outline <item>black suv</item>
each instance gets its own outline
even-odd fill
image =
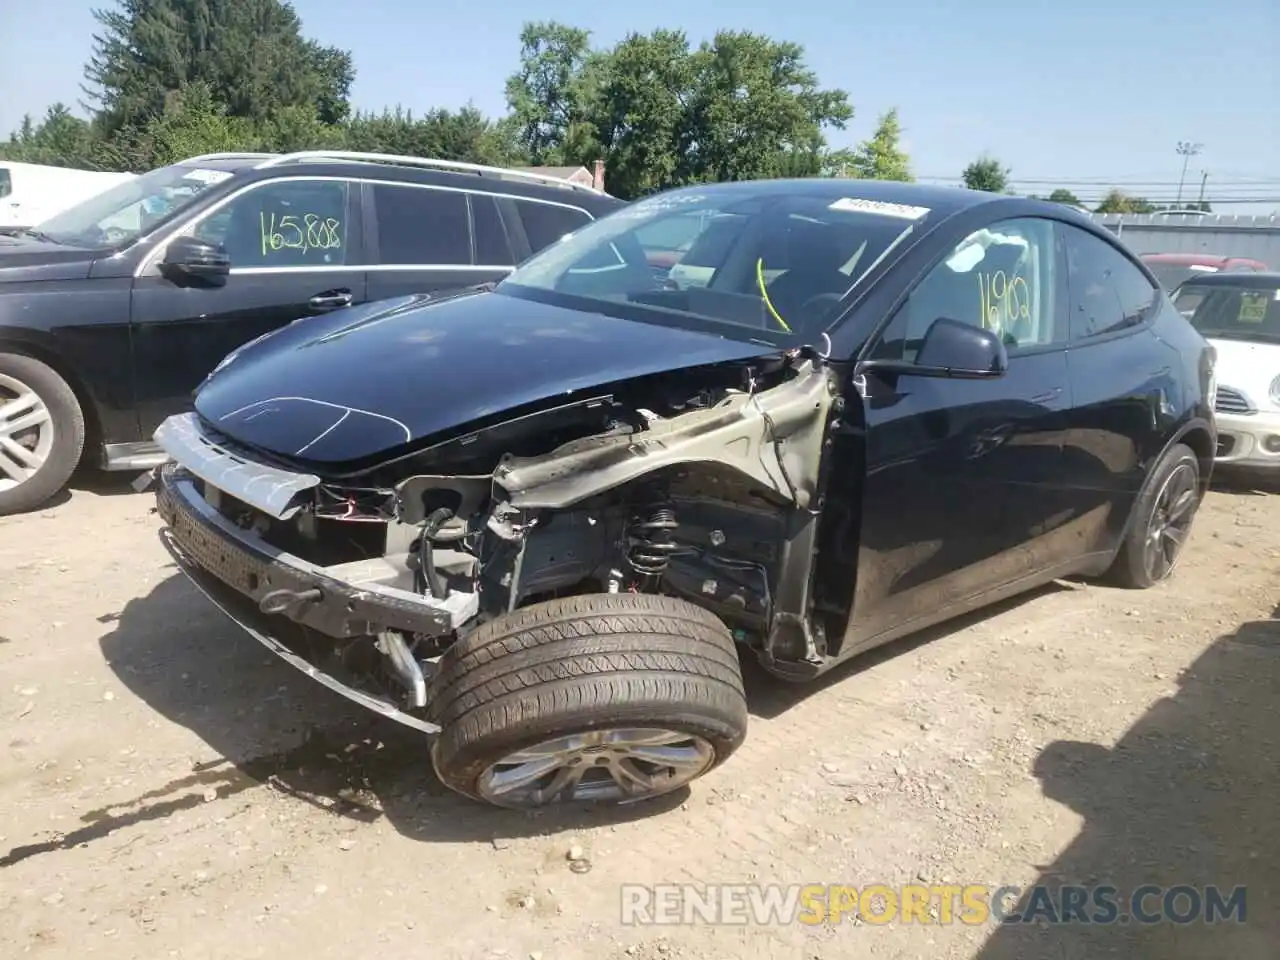
[[[293,320],[368,301],[467,287],[501,279],[525,258],[624,203],[600,191],[536,173],[431,159],[328,151],[289,154],[210,154],[158,169],[111,189],[13,237],[0,237],[0,515],[32,509],[62,489],[86,451],[106,470],[144,470],[163,460],[151,434],[166,417],[189,408],[192,391],[230,351]]]

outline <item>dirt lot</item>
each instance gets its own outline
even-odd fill
[[[421,739],[365,714],[272,658],[189,589],[158,543],[150,499],[120,482],[92,482],[43,513],[0,520],[0,955],[218,958],[411,956],[567,960],[895,957],[899,958],[1274,958],[1280,938],[1280,621],[1280,496],[1215,491],[1202,511],[1183,563],[1171,584],[1145,593],[1059,586],[874,654],[815,688],[784,688],[749,672],[752,726],[747,744],[730,763],[670,802],[624,814],[550,811],[537,816],[500,813],[447,794],[431,774]],[[838,926],[622,926],[620,883],[979,883],[1024,885],[1045,883],[1248,885],[1247,923],[1222,926],[1019,926],[846,922]],[[591,869],[569,870],[565,852],[578,845]]]

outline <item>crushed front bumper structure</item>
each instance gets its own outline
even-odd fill
[[[179,465],[170,462],[158,470],[157,508],[167,527],[161,532],[162,541],[184,573],[216,606],[263,645],[312,678],[352,700],[387,717],[429,733],[438,733],[438,726],[402,708],[400,704],[355,685],[336,670],[322,668],[323,653],[337,641],[379,634],[390,630],[437,635],[451,632],[471,611],[458,605],[452,610],[385,581],[396,574],[393,564],[383,559],[324,568],[273,547],[251,531],[240,528],[220,514],[201,494],[196,477]]]

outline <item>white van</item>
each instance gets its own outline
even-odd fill
[[[135,174],[92,171],[0,160],[0,231],[10,231],[34,226],[54,215],[123,181],[134,178]]]

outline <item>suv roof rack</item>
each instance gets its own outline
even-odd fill
[[[258,169],[302,162],[346,161],[420,167],[463,172],[517,179],[604,195],[601,190],[549,175],[520,170],[456,161],[400,155],[334,150],[308,150],[279,155],[255,155],[267,157],[257,164]]]
[[[259,160],[272,157],[277,155],[264,152],[222,152],[218,153],[210,153],[188,158],[179,162],[188,163],[215,160],[238,160],[255,159]]]

